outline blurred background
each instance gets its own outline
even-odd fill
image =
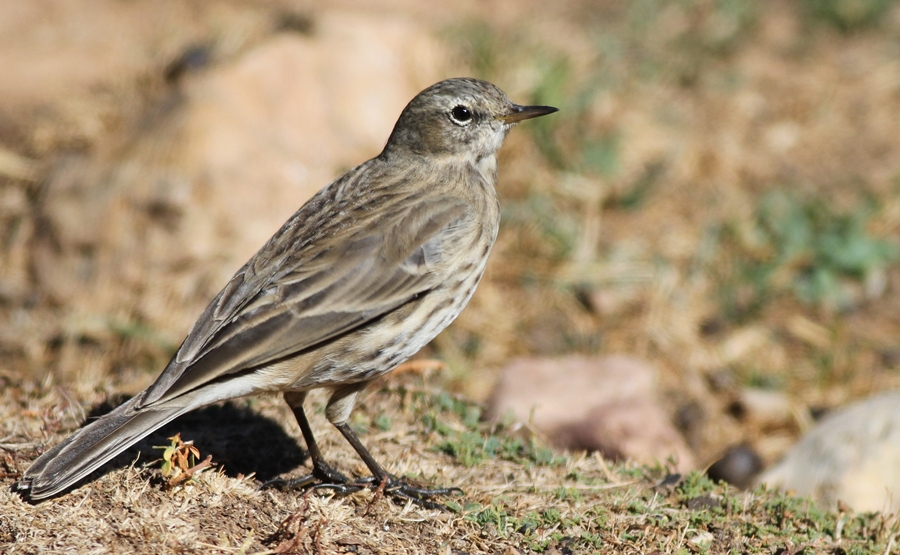
[[[154,380],[201,311],[239,266],[311,195],[341,173],[379,152],[404,104],[426,86],[446,77],[469,75],[493,81],[519,103],[554,104],[561,112],[513,129],[501,154],[499,192],[504,213],[501,233],[484,279],[468,310],[418,357],[444,363],[432,381],[485,403],[509,366],[566,356],[625,355],[653,368],[654,397],[691,452],[695,467],[704,468],[734,446],[749,446],[765,465],[775,460],[825,412],[900,384],[900,6],[892,0],[664,0],[461,1],[439,4],[399,0],[315,2],[108,0],[0,1],[0,382],[25,396],[57,384],[87,405],[116,392],[134,393]]]

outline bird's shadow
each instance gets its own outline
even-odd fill
[[[229,401],[219,405],[213,405],[187,413],[144,438],[62,493],[94,480],[112,471],[130,466],[137,460],[139,465],[162,457],[163,450],[158,447],[171,445],[169,438],[179,432],[183,441],[191,441],[201,451],[201,459],[211,454],[213,462],[228,476],[249,475],[255,473],[256,478],[262,482],[296,469],[304,463],[308,453],[300,447],[297,439],[287,434],[280,422],[259,414],[247,407]],[[118,396],[94,406],[88,414],[85,424],[107,413],[129,399],[124,396]]]
[[[129,464],[140,454],[140,460],[147,461],[162,457],[162,450],[154,447],[170,445],[168,438],[179,432],[184,441],[192,440],[204,458],[211,454],[213,462],[224,468],[225,474],[232,477],[254,473],[263,482],[296,468],[305,462],[306,453],[300,446],[297,439],[287,434],[281,422],[259,414],[248,407],[229,402],[189,412],[151,434],[127,450],[112,462],[119,462],[123,458],[125,463],[113,468],[120,468]],[[94,408],[111,410],[116,407],[108,405]],[[91,412],[88,419],[104,414]]]

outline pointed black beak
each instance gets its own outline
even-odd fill
[[[513,104],[512,109],[509,113],[498,118],[505,123],[510,124],[524,120],[542,116],[552,113],[557,112],[557,108],[549,106],[521,106]]]

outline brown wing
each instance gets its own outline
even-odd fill
[[[297,239],[277,235],[237,273],[201,316],[176,354],[141,402],[142,406],[165,401],[228,375],[263,366],[317,347],[397,308],[429,290],[445,279],[440,247],[466,213],[466,205],[459,199],[431,199],[406,203],[402,211],[380,218],[369,219],[362,225],[332,226],[338,232],[328,238],[292,251],[289,247],[279,256],[269,256],[276,245]],[[286,225],[279,234],[290,233],[290,226]]]

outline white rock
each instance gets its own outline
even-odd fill
[[[811,430],[787,453],[783,459],[759,478],[759,482],[774,487],[810,496],[830,507],[836,507],[838,499],[858,511],[895,511],[900,509],[900,392],[890,392],[871,397],[828,415]]]

